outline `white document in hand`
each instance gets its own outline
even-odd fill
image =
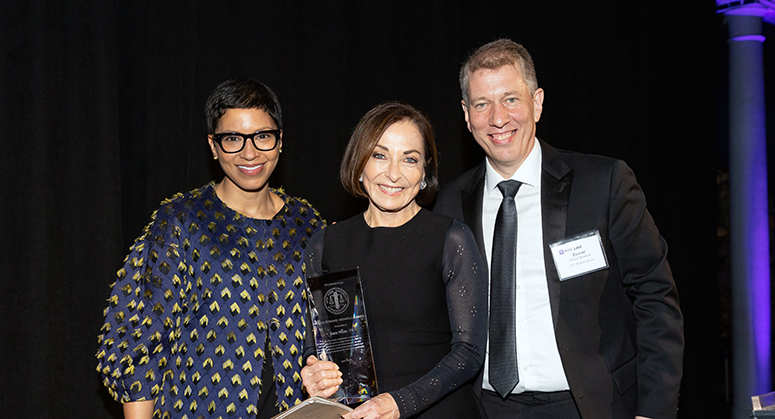
[[[275,416],[271,419],[338,419],[340,414],[345,414],[353,410],[349,407],[343,404],[334,401],[319,397],[314,397],[306,400],[290,409]]]

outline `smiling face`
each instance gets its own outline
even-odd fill
[[[225,178],[221,184],[228,194],[236,194],[260,192],[266,189],[269,177],[277,165],[282,145],[282,132],[277,147],[269,151],[260,151],[255,148],[252,141],[247,140],[242,150],[237,153],[225,153],[218,144],[213,141],[212,134],[207,137],[213,154],[218,160],[225,174]],[[264,130],[277,129],[276,125],[271,117],[265,111],[256,108],[246,109],[233,108],[226,110],[219,120],[215,128],[215,133],[234,132],[248,134]]]
[[[389,126],[380,139],[366,163],[362,175],[362,184],[369,197],[370,203],[368,212],[373,216],[382,216],[399,217],[405,221],[412,217],[420,207],[415,200],[420,190],[420,185],[425,175],[424,169],[425,153],[423,139],[415,124],[409,121],[399,121]]]
[[[471,75],[469,83],[469,103],[462,102],[466,122],[475,139],[485,152],[493,168],[505,178],[509,178],[519,167],[531,151],[535,141],[536,124],[540,118],[544,94],[542,89],[538,89],[532,95],[523,79],[521,71],[514,65],[507,65],[494,69],[478,69]]]

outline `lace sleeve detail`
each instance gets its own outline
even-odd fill
[[[486,341],[487,303],[487,275],[476,242],[469,228],[459,220],[454,220],[447,233],[444,250],[442,274],[446,287],[446,295],[452,335],[450,352],[427,374],[415,382],[391,393],[399,407],[402,418],[414,415],[473,378],[482,366]]]

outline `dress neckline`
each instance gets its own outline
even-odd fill
[[[212,181],[207,185],[210,189],[210,193],[213,199],[223,208],[227,211],[233,213],[237,217],[258,222],[263,221],[270,222],[278,219],[285,215],[288,209],[287,206],[287,194],[284,193],[281,188],[276,189],[274,188],[270,188],[270,193],[274,193],[276,195],[282,200],[283,204],[277,212],[270,218],[256,218],[250,217],[230,207],[223,201],[219,197],[215,189],[215,181]]]
[[[373,231],[395,231],[411,224],[419,218],[419,214],[427,210],[421,207],[420,210],[404,223],[398,226],[391,227],[389,226],[382,226],[372,227],[366,222],[365,217],[365,211],[361,213],[359,217],[360,221],[364,227],[368,230]]]

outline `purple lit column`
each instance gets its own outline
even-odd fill
[[[742,7],[725,12],[729,28],[729,121],[731,226],[733,347],[733,389],[734,395],[733,418],[748,418],[752,409],[751,396],[773,391],[771,377],[770,294],[769,243],[766,133],[762,21],[763,11],[760,7]]]

